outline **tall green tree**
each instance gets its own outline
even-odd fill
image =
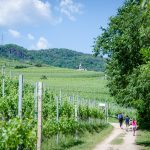
[[[123,105],[133,106],[137,108],[139,117],[139,122],[141,126],[147,126],[150,128],[150,95],[150,70],[149,72],[150,66],[150,8],[150,4],[149,0],[145,0],[141,1],[137,0],[127,0],[121,8],[119,8],[116,16],[110,18],[110,21],[106,29],[102,28],[102,34],[96,38],[94,47],[94,51],[95,55],[104,54],[108,54],[107,72],[108,78],[108,86],[110,90],[111,95],[114,96],[117,102]],[[146,122],[147,125],[142,124]]]
[[[140,51],[143,47],[143,42],[145,46],[150,41],[146,41],[141,35],[141,28],[143,25],[143,21],[144,21],[142,16],[140,6],[138,2],[131,1],[127,1],[121,8],[119,8],[116,16],[110,18],[110,23],[108,24],[108,28],[101,30],[103,31],[102,35],[98,36],[95,42],[94,51],[96,55],[101,53],[105,54],[106,52],[110,57],[107,67],[107,71],[109,83],[108,85],[110,90],[110,92],[112,95],[117,97],[119,93],[121,93],[127,86],[129,82],[128,80],[128,76],[133,73],[133,69],[144,63],[143,56]]]

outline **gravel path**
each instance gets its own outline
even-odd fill
[[[119,124],[117,123],[112,123],[110,124],[114,126],[114,129],[110,135],[103,141],[97,145],[96,146],[93,150],[139,150],[143,149],[139,147],[140,146],[135,145],[135,142],[136,136],[133,136],[132,131],[128,131],[128,132],[124,129],[120,129]],[[113,140],[118,137],[119,137],[120,133],[121,134],[125,135],[121,138],[123,138],[123,143],[119,145],[116,145],[112,144],[114,145],[111,144],[112,140]]]

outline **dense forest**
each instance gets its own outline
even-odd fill
[[[81,63],[83,68],[89,70],[100,71],[104,71],[105,67],[105,61],[103,58],[99,57],[95,58],[94,56],[90,54],[86,54],[79,52],[74,51],[66,49],[57,49],[57,48],[42,50],[28,50],[24,48],[17,45],[11,44],[7,44],[5,45],[1,45],[0,48],[0,57],[4,57],[6,58],[24,61],[29,61],[30,63],[39,64],[37,65],[44,64],[45,64],[58,67],[69,68],[76,69],[78,68],[80,63]]]
[[[146,128],[150,128],[150,1],[148,0],[141,1],[137,0],[127,0],[121,8],[119,8],[116,16],[110,18],[110,21],[107,28],[102,28],[102,34],[96,38],[94,50],[95,55],[104,54],[108,54],[109,58],[109,62],[107,64],[107,69],[106,67],[109,82],[108,85],[111,95],[115,97],[116,101],[120,104],[126,106],[131,106],[135,107],[138,111],[138,122],[141,127]]]

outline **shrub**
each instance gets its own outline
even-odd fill
[[[42,67],[42,64],[40,63],[35,64],[36,67]]]
[[[18,65],[13,68],[18,69],[27,68],[27,66],[22,65]]]
[[[42,75],[40,78],[41,79],[45,79],[43,80],[47,79],[47,76],[46,75]]]

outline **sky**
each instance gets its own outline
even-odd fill
[[[11,43],[19,45],[30,50],[31,49],[37,50],[51,48],[65,48],[85,53],[92,53],[92,46],[94,43],[94,38],[101,34],[100,26],[106,28],[109,21],[109,17],[116,15],[118,8],[122,6],[124,0],[0,0],[0,29],[1,39],[0,44],[7,44]]]

